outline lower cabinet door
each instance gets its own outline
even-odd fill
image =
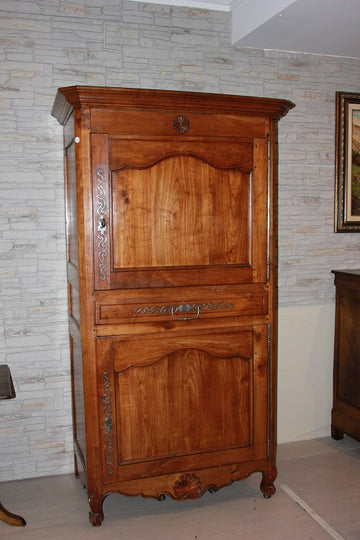
[[[185,471],[204,469],[266,458],[268,430],[268,387],[267,324],[241,328],[182,335],[156,335],[134,339],[115,337],[99,338],[97,344],[99,410],[102,439],[103,471],[103,483],[121,482]]]

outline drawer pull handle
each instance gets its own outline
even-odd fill
[[[231,303],[222,302],[220,303],[207,302],[202,304],[198,303],[192,304],[168,305],[156,306],[133,307],[134,314],[151,315],[153,314],[158,315],[165,315],[170,314],[174,320],[193,320],[198,318],[201,311],[211,311],[231,309],[235,306]],[[183,316],[177,314],[187,314]]]

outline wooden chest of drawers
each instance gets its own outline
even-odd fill
[[[342,439],[345,433],[360,442],[360,333],[359,329],[360,313],[360,270],[339,270],[333,272],[335,276],[336,294],[335,334],[334,353],[333,392],[333,405],[331,417],[332,438],[337,439]]]

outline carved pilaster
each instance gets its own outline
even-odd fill
[[[96,194],[97,210],[96,208],[98,222],[97,229],[98,264],[99,278],[101,280],[106,280],[106,275],[108,252],[108,241],[106,220],[107,214],[106,188],[105,179],[105,172],[103,167],[98,167],[96,171]]]
[[[103,397],[104,430],[104,439],[105,449],[104,447],[105,456],[106,470],[109,475],[113,474],[114,468],[114,456],[113,421],[113,416],[111,398],[111,391],[110,376],[108,372],[104,372],[103,379],[103,388],[104,392]]]

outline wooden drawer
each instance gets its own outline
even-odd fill
[[[114,300],[114,292],[107,298],[102,299],[96,302],[96,324],[103,324],[142,323],[164,321],[186,321],[190,320],[251,315],[266,315],[268,307],[266,286],[260,285],[243,287],[239,286],[230,287],[225,290],[217,291],[212,288],[196,292],[188,288],[184,291],[172,290],[165,296],[163,291],[158,296],[153,290],[151,295],[145,290],[131,298],[120,295]]]

